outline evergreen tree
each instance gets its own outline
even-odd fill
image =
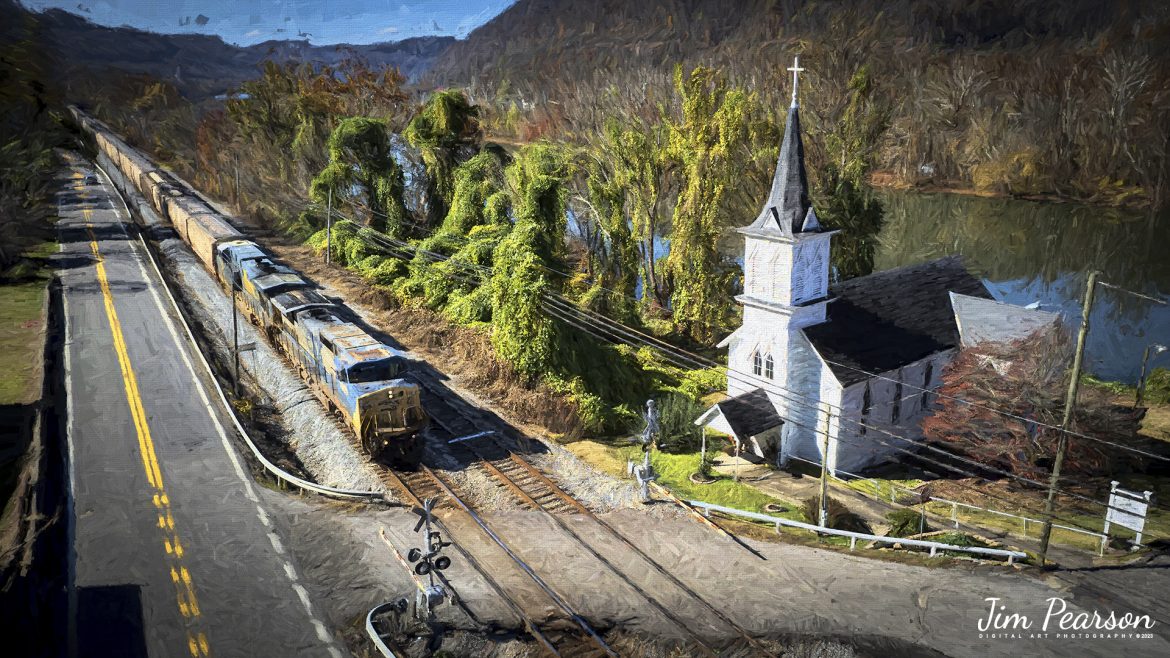
[[[872,274],[878,236],[884,224],[884,208],[864,182],[873,164],[877,146],[888,125],[889,110],[874,99],[874,90],[867,66],[861,66],[850,80],[848,103],[838,122],[825,136],[827,160],[821,171],[816,192],[819,199],[818,210],[824,226],[842,231],[833,239],[831,257],[837,276],[844,279]]]

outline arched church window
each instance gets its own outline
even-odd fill
[[[764,363],[764,376],[769,379],[774,379],[774,361],[772,355],[768,354],[765,358]]]
[[[761,376],[763,367],[762,358],[760,353],[758,350],[753,353],[752,359],[753,363],[753,373],[757,376]]]

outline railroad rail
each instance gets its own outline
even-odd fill
[[[425,498],[441,495],[467,513],[483,532],[507,554],[519,568],[535,582],[601,652],[614,658],[618,655],[588,623],[498,536],[492,528],[462,500],[451,486],[426,465],[420,465],[417,471],[404,473],[385,468],[380,471],[386,484],[403,493],[412,505],[420,506]],[[492,589],[518,617],[535,640],[541,644],[549,654],[556,656],[563,655],[562,645],[573,643],[576,639],[560,631],[545,629],[508,594],[486,568],[454,539],[440,519],[434,518],[432,522],[441,528],[458,551],[481,575]]]
[[[505,444],[505,440],[515,440],[516,436],[506,436],[500,432],[476,432],[483,428],[451,402],[429,375],[422,373],[412,373],[413,378],[429,393],[424,403],[433,422],[449,435],[446,447],[448,451],[472,457],[469,462],[481,466],[513,494],[525,507],[546,513],[560,529],[575,540],[590,554],[626,583],[656,610],[678,627],[700,653],[713,657],[718,655],[717,651],[695,633],[691,627],[654,596],[641,587],[622,569],[588,543],[561,516],[583,515],[637,555],[655,572],[676,587],[689,599],[695,601],[751,646],[764,653],[768,652],[748,631],[678,578],[673,573],[558,485],[551,479]],[[460,437],[477,435],[477,439],[449,442]]]

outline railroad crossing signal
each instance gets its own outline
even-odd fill
[[[412,548],[408,551],[407,558],[409,562],[414,564],[414,570],[416,574],[422,576],[430,574],[433,586],[433,571],[442,571],[448,568],[451,563],[450,558],[440,554],[443,549],[452,544],[443,540],[440,532],[432,529],[432,511],[438,499],[432,497],[423,501],[423,506],[412,508],[413,512],[420,517],[414,529],[415,533],[425,528],[424,539],[426,548]]]
[[[414,529],[415,532],[424,531],[425,548],[411,548],[407,555],[408,562],[414,564],[413,572],[419,576],[429,576],[429,585],[420,588],[416,594],[415,609],[419,618],[429,620],[434,609],[446,599],[446,590],[435,582],[435,572],[447,569],[451,564],[450,558],[440,554],[443,549],[452,544],[443,540],[440,533],[432,528],[432,512],[438,498],[431,497],[423,501],[422,507],[416,507],[411,510],[420,517]]]
[[[641,435],[633,439],[642,444],[644,455],[643,464],[628,463],[627,470],[635,478],[639,485],[642,502],[647,504],[652,500],[649,490],[649,485],[657,478],[650,461],[650,453],[652,448],[661,435],[659,416],[655,400],[651,399],[647,401],[647,408],[644,418],[646,425]]]

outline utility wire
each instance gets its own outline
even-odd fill
[[[551,303],[558,311],[552,313],[556,318],[567,322],[566,314],[575,315],[577,319],[604,332],[613,332],[616,327],[619,333],[624,333],[642,344],[662,352],[678,351],[685,355],[680,358],[696,365],[725,369],[728,375],[740,382],[759,387],[767,387],[775,394],[788,401],[819,412],[818,402],[804,396],[804,400],[793,399],[792,395],[799,395],[770,382],[750,377],[747,373],[743,373],[672,346],[599,314],[593,314],[610,325],[601,324],[595,319],[581,315],[592,311],[582,310],[560,295],[551,295],[547,302],[541,305],[548,311]],[[1047,486],[1043,483],[971,460],[929,444],[917,442],[913,440],[853,419],[839,412],[838,420],[886,435],[898,441],[922,446],[934,452],[984,470],[1040,487]],[[446,256],[425,250],[367,229],[362,232],[382,243],[395,244],[408,250],[413,249],[426,255],[434,262],[450,260]],[[1109,508],[1109,504],[1066,490],[1059,490],[1062,494],[1099,506]],[[492,268],[471,263],[454,263],[490,275]],[[665,354],[674,366],[686,369],[692,367],[683,363],[677,355]],[[917,453],[909,451],[884,441],[877,441],[920,459],[930,460]],[[972,477],[979,477],[949,465],[931,461],[941,466]],[[572,323],[575,327],[586,332],[596,338],[603,339],[594,331],[586,329],[578,323]],[[640,340],[628,331],[656,342],[661,345],[648,344],[646,340]],[[793,423],[824,435],[822,431],[814,427]],[[633,342],[623,339],[624,344],[637,347]],[[840,406],[821,403],[841,410]],[[842,442],[851,442],[838,436]]]
[[[851,365],[828,359],[824,359],[826,363],[866,375],[871,378],[897,383],[913,391],[926,393],[972,407],[1067,435],[1091,441],[1159,461],[1170,461],[1170,457],[1087,434],[1034,419],[960,397],[895,379]],[[1122,288],[1105,282],[1098,282],[1102,285],[1164,305],[1168,302]],[[350,205],[384,217],[389,217],[346,198]],[[542,264],[541,268],[552,273],[569,278],[573,276]],[[683,349],[652,337],[642,334],[669,349],[681,350]],[[638,302],[635,297],[602,287],[609,292]],[[464,236],[450,235],[450,239],[465,244],[469,241]],[[721,367],[718,363],[711,361],[709,367]],[[428,253],[445,260],[445,255]],[[909,395],[901,399],[910,399]]]

